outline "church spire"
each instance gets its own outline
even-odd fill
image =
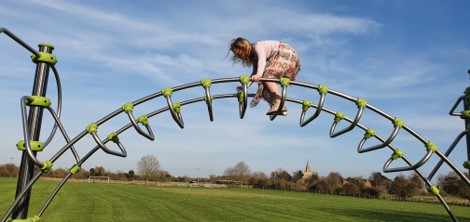
[[[307,162],[307,166],[306,164],[305,172],[311,173],[311,171],[312,173],[311,168],[308,160]]]

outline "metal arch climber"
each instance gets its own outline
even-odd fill
[[[217,79],[207,79],[170,88],[165,88],[160,91],[132,102],[126,103],[100,120],[91,123],[80,133],[72,139],[68,136],[65,129],[60,120],[61,107],[62,103],[61,86],[58,72],[55,67],[56,59],[52,54],[53,46],[46,44],[39,44],[39,52],[35,50],[6,29],[0,27],[0,34],[4,33],[33,54],[32,59],[37,65],[35,82],[32,96],[25,96],[21,98],[21,107],[24,139],[17,143],[17,147],[23,154],[15,199],[0,222],[11,221],[22,221],[27,218],[30,193],[32,187],[38,179],[52,167],[54,162],[66,152],[71,152],[75,159],[75,163],[71,166],[69,171],[51,194],[42,207],[29,221],[38,221],[56,195],[71,176],[79,171],[82,164],[95,153],[100,150],[111,155],[122,157],[127,157],[127,152],[118,135],[133,127],[137,133],[150,140],[156,140],[150,124],[149,119],[162,113],[168,111],[178,126],[184,129],[184,122],[181,107],[194,103],[201,102],[206,103],[210,121],[213,121],[213,100],[234,98],[238,100],[239,117],[243,119],[246,111],[248,98],[255,95],[248,93],[249,76]],[[301,109],[299,125],[303,127],[312,122],[323,112],[333,115],[334,119],[330,128],[329,137],[334,138],[356,129],[364,131],[364,135],[360,140],[357,146],[357,152],[364,153],[386,148],[390,149],[391,155],[382,168],[384,172],[414,171],[424,182],[430,193],[437,197],[454,222],[458,220],[446,202],[440,194],[438,188],[430,182],[438,170],[445,162],[470,187],[470,181],[448,157],[463,137],[469,134],[467,126],[456,138],[445,153],[441,152],[435,144],[419,135],[406,125],[399,118],[393,117],[369,104],[363,99],[350,96],[331,89],[325,86],[292,81],[288,79],[270,79],[262,78],[261,82],[275,82],[281,85],[282,98],[279,113],[284,103],[288,102],[299,105]],[[398,134],[403,132],[408,133],[424,145],[425,151],[421,160],[415,163],[408,159],[402,150],[395,148],[392,143]],[[360,123],[363,114],[366,109],[378,114],[391,122],[392,132],[388,137],[382,137],[376,134],[374,130]],[[357,108],[357,112],[354,118],[349,118],[344,114],[325,107],[327,96],[333,96],[352,102]],[[46,161],[40,161],[37,157],[37,153],[47,147],[55,135],[58,127],[67,144],[60,148],[56,154]],[[287,97],[287,90],[289,86],[302,87],[319,92],[318,103]],[[470,120],[470,111],[467,106],[470,102],[470,87],[456,102],[448,114]],[[126,116],[130,123],[115,131],[108,134],[105,139],[100,138],[98,131],[99,126],[118,116]],[[166,100],[166,106],[135,118],[133,111],[134,107],[143,103],[159,98]],[[42,113],[44,109],[48,110],[55,122],[51,133],[45,143],[39,141],[40,123],[42,119]],[[49,99],[45,95],[49,69],[52,69],[56,80],[58,92],[58,107],[54,110]],[[239,93],[233,93],[212,95],[210,89],[213,84],[240,82],[243,90]],[[173,102],[172,97],[173,93],[195,87],[203,87],[202,96],[179,102]],[[96,143],[84,156],[80,157],[74,145],[89,134]],[[425,175],[420,169],[430,159],[433,154],[441,159],[429,175]],[[403,159],[404,166],[392,168],[391,164],[398,159]],[[346,121],[348,126],[340,130],[336,129],[341,121]],[[371,146],[365,146],[371,138],[375,138],[378,142]],[[459,112],[455,110],[462,101],[464,105],[464,111]],[[108,142],[113,142],[118,147],[113,149],[109,147]],[[463,163],[466,169],[470,168],[470,160]],[[268,116],[271,121],[275,119],[278,113]],[[34,166],[40,167],[35,174],[33,171]],[[26,107],[30,108],[28,113]]]

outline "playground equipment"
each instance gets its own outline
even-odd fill
[[[24,221],[27,217],[29,221],[38,221],[56,195],[71,176],[78,172],[82,164],[99,150],[114,156],[127,157],[127,151],[118,136],[125,131],[132,128],[139,134],[150,140],[156,140],[148,119],[164,112],[169,111],[172,118],[180,128],[184,128],[184,122],[181,107],[194,103],[201,102],[206,103],[210,121],[213,121],[213,100],[233,98],[238,99],[238,107],[240,119],[244,118],[249,98],[255,95],[248,93],[249,76],[242,76],[233,78],[209,79],[165,89],[132,102],[126,103],[100,120],[91,123],[80,133],[71,140],[60,120],[62,100],[62,92],[59,74],[55,66],[57,60],[52,53],[54,46],[47,44],[39,44],[38,52],[8,30],[0,27],[0,34],[4,33],[33,54],[32,59],[37,65],[32,95],[21,97],[21,108],[23,127],[23,139],[17,145],[18,149],[22,151],[22,156],[15,199],[3,217],[1,221]],[[356,129],[365,131],[357,147],[359,154],[386,148],[390,149],[391,155],[382,168],[385,173],[391,172],[414,171],[424,182],[430,193],[436,196],[454,222],[458,220],[431,180],[439,169],[444,163],[459,175],[462,180],[470,187],[470,181],[448,157],[465,135],[470,142],[468,130],[470,115],[470,87],[465,90],[465,94],[458,99],[448,114],[458,116],[466,121],[466,127],[456,138],[445,153],[441,152],[434,143],[424,138],[407,126],[403,121],[384,112],[367,103],[364,99],[353,97],[328,88],[322,85],[316,85],[292,81],[284,78],[280,80],[261,78],[262,82],[275,82],[281,85],[282,98],[279,113],[286,101],[301,106],[301,112],[299,124],[303,127],[315,120],[322,112],[330,114],[334,117],[329,134],[330,138],[334,138]],[[71,166],[69,171],[51,194],[37,214],[32,217],[28,218],[29,201],[32,187],[38,179],[52,167],[54,162],[65,153],[70,151],[75,159],[75,163]],[[425,151],[421,159],[415,163],[408,159],[403,151],[395,147],[392,143],[399,133],[407,133],[424,145]],[[360,122],[366,109],[371,111],[390,121],[393,129],[389,137],[381,137],[372,129],[365,126]],[[337,97],[353,103],[357,108],[357,112],[354,118],[350,118],[341,112],[335,111],[324,106],[328,95]],[[42,161],[38,159],[37,154],[48,146],[56,133],[58,128],[67,143],[57,153],[48,160]],[[116,117],[126,115],[130,123],[111,133],[103,140],[98,134],[99,126]],[[311,90],[317,91],[319,96],[317,104],[310,101],[287,97],[287,90],[289,86],[302,87]],[[133,111],[135,106],[159,98],[165,99],[167,106],[161,108],[135,118]],[[56,109],[51,108],[51,101],[46,96],[48,78],[50,69],[52,69],[56,80],[58,93],[58,105]],[[172,97],[173,93],[195,87],[203,87],[203,96],[179,102],[173,102]],[[210,90],[212,85],[239,82],[243,89],[240,93],[233,93],[212,95]],[[55,122],[51,133],[45,142],[40,142],[41,123],[44,110],[48,110]],[[97,144],[85,156],[80,157],[74,145],[89,134]],[[434,155],[441,158],[429,175],[425,175],[420,169]],[[403,160],[404,166],[398,167],[391,167],[392,163],[399,159]],[[371,138],[375,138],[378,142],[371,146],[365,146]],[[459,112],[455,110],[463,101],[465,110]],[[108,142],[114,142],[119,149],[109,148]],[[337,130],[342,121],[346,121],[348,126]],[[464,161],[463,166],[469,170],[470,161]],[[269,116],[271,122],[277,117],[278,113]],[[314,109],[313,114],[308,115],[310,109]],[[40,169],[34,173],[35,165]]]

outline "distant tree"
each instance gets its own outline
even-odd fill
[[[106,171],[104,167],[102,166],[97,166],[94,168],[95,174],[95,176],[106,176]]]
[[[466,184],[464,180],[462,180],[458,174],[453,171],[446,174],[448,175],[443,175],[438,178],[438,185],[448,194],[461,197],[470,200],[470,187]],[[468,178],[469,178],[468,173],[464,175]]]
[[[245,162],[241,161],[242,162],[238,162],[234,167],[229,167],[224,171],[224,175],[230,177],[231,179],[246,182],[248,182],[249,178],[250,178],[251,170],[247,164]]]
[[[129,170],[126,176],[128,177],[126,178],[130,181],[133,181],[134,179],[135,174],[134,170]]]
[[[342,188],[343,188],[345,195],[349,196],[353,196],[357,195],[361,193],[360,188],[354,183],[350,182],[346,182],[343,186]]]
[[[19,169],[15,164],[11,163],[8,163],[0,165],[0,177],[17,177],[18,175]]]
[[[391,187],[388,192],[399,197],[406,199],[406,198],[414,196],[419,190],[419,188],[403,175],[398,175],[400,176],[395,177],[392,183]]]
[[[370,174],[369,180],[370,180],[372,185],[375,189],[377,191],[381,192],[385,192],[389,189],[390,189],[392,181],[390,179],[383,175],[379,172],[374,172]]]
[[[338,191],[342,188],[343,180],[344,180],[340,173],[336,172],[332,172],[325,178],[328,185],[328,189],[331,195],[335,193],[337,194],[339,193]]]
[[[299,180],[302,179],[303,175],[304,175],[303,172],[304,171],[298,170],[293,172],[292,181],[294,181],[294,182]]]
[[[272,184],[268,177],[265,173],[261,172],[255,172],[253,173],[252,173],[249,183],[253,185],[253,187],[258,188],[262,188],[267,187],[272,185]]]
[[[96,176],[95,173],[95,169],[94,168],[90,168],[89,170],[90,174],[90,176]]]
[[[145,184],[147,184],[150,178],[157,175],[160,165],[158,160],[155,156],[151,155],[147,155],[145,156],[144,156],[138,161],[137,166],[139,174],[145,179]]]

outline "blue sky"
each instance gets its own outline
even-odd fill
[[[305,83],[326,85],[331,89],[367,100],[371,105],[403,120],[405,124],[427,139],[433,141],[444,152],[464,127],[463,120],[448,115],[449,110],[463,93],[469,82],[468,74],[470,53],[468,1],[255,1],[106,1],[20,1],[6,0],[0,6],[0,27],[5,27],[36,49],[38,43],[46,42],[55,46],[53,53],[58,59],[57,67],[61,77],[64,98],[62,120],[70,137],[76,137],[89,123],[99,120],[124,104],[157,92],[161,89],[199,81],[206,78],[217,79],[250,74],[250,69],[232,64],[226,56],[230,39],[242,36],[253,42],[272,39],[288,42],[298,51],[303,66],[297,80]],[[243,120],[239,118],[236,100],[219,100],[214,102],[214,122],[210,122],[205,104],[200,103],[182,107],[185,129],[180,129],[166,112],[149,119],[157,141],[149,141],[130,130],[122,135],[121,140],[129,153],[126,159],[98,152],[82,166],[87,169],[98,165],[115,172],[136,169],[137,161],[144,155],[155,155],[161,163],[161,168],[176,176],[198,176],[221,175],[225,169],[243,160],[254,171],[271,172],[282,167],[290,172],[304,168],[307,160],[321,176],[337,170],[344,176],[369,176],[371,172],[380,171],[391,153],[388,149],[362,154],[357,153],[356,148],[363,134],[360,129],[334,139],[328,136],[333,117],[325,113],[306,127],[299,127],[300,106],[288,103],[289,116],[270,121],[265,113],[268,108],[264,103],[248,111]],[[0,94],[4,96],[0,113],[0,138],[3,143],[0,163],[12,162],[19,163],[20,154],[14,146],[22,136],[19,101],[22,96],[31,94],[35,65],[30,60],[30,53],[0,33]],[[395,143],[413,161],[420,160],[426,149],[413,138],[400,134]],[[366,113],[361,122],[376,129],[382,137],[387,137],[391,131],[391,123],[381,118]],[[332,98],[327,99],[325,106],[353,117],[357,109],[356,105]],[[127,116],[121,116],[100,127],[99,133],[103,137],[128,123]],[[37,156],[41,160],[47,160],[65,144],[63,138],[57,134],[54,142]],[[165,106],[161,98],[136,107],[136,115],[147,113]],[[203,96],[203,89],[196,88],[175,93],[174,100],[178,101]],[[317,92],[296,90],[291,86],[289,97],[318,101]],[[465,143],[461,142],[450,157],[460,167],[466,156]],[[92,139],[88,137],[75,146],[82,157],[94,147]],[[236,84],[221,84],[213,87],[213,93],[234,93]],[[52,74],[49,82],[48,95],[56,106],[57,92]],[[68,168],[74,163],[68,152],[54,166]],[[45,115],[42,136],[44,140],[50,130],[51,118]],[[425,173],[434,166],[438,159],[434,157],[422,168]],[[444,167],[440,173],[448,173]]]

